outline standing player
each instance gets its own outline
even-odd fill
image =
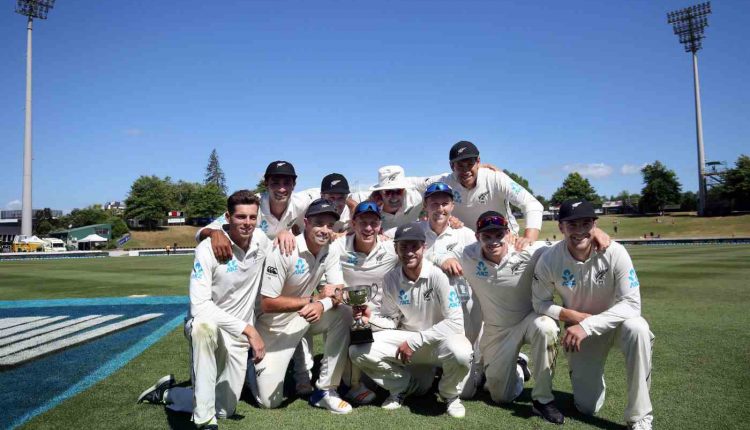
[[[353,213],[352,222],[352,227],[354,234],[339,238],[331,244],[331,248],[335,249],[340,256],[344,279],[346,286],[373,285],[378,289],[369,307],[379,306],[382,293],[384,276],[399,262],[392,241],[384,241],[380,239],[378,233],[381,228],[380,210],[377,204],[371,201],[366,201],[357,205]],[[359,370],[355,365],[351,370],[350,382],[351,388],[346,397],[351,401],[361,404],[371,403],[375,396],[373,392],[360,383]]]
[[[522,345],[530,343],[534,365],[533,370],[535,382],[532,392],[533,412],[550,422],[560,424],[564,423],[564,417],[555,406],[552,391],[552,377],[557,349],[555,341],[559,330],[556,323],[548,317],[536,314],[532,306],[531,295],[532,282],[535,263],[546,248],[533,245],[519,252],[508,245],[509,223],[499,212],[489,211],[481,214],[476,223],[476,236],[479,241],[453,253],[463,271],[473,290],[474,298],[482,304],[484,326],[480,346],[481,355],[484,363],[487,389],[496,403],[510,403],[521,394],[528,371],[518,357]]]
[[[332,173],[324,177],[321,183],[320,192],[320,197],[329,201],[334,204],[335,210],[340,215],[334,227],[334,232],[338,234],[344,233],[348,231],[351,217],[349,208],[346,203],[350,192],[348,182],[344,176],[338,173]]]
[[[139,397],[138,402],[165,403],[175,411],[192,412],[195,424],[200,428],[217,428],[217,418],[225,418],[233,415],[242,389],[247,363],[248,349],[251,348],[256,362],[263,360],[265,349],[263,340],[254,327],[254,306],[262,274],[264,260],[271,247],[271,242],[264,234],[255,232],[259,205],[259,199],[248,190],[241,190],[228,197],[226,217],[229,221],[228,231],[224,233],[232,246],[232,259],[225,263],[220,263],[213,253],[210,238],[197,245],[189,289],[190,306],[185,325],[185,333],[191,345],[191,357],[193,388],[172,387],[174,380],[172,375],[163,378]]]
[[[374,327],[383,329],[374,333],[374,343],[366,345],[353,345],[350,349],[351,359],[377,384],[390,391],[390,395],[382,405],[383,409],[398,409],[406,396],[416,391],[418,382],[410,369],[411,365],[442,366],[443,374],[438,387],[440,396],[447,404],[447,411],[450,416],[459,418],[465,416],[465,409],[458,397],[468,376],[472,359],[472,346],[464,335],[463,316],[458,295],[450,285],[446,276],[441,270],[423,258],[425,237],[423,229],[416,223],[409,223],[398,228],[395,235],[396,250],[401,263],[385,275],[381,306],[373,310],[370,322]]]
[[[309,401],[312,405],[329,409],[332,413],[343,414],[351,412],[351,406],[339,397],[336,391],[346,363],[346,353],[349,341],[349,328],[352,321],[351,313],[346,307],[338,307],[335,291],[344,286],[338,252],[328,246],[334,225],[339,216],[332,203],[324,199],[317,199],[306,210],[304,232],[296,237],[296,246],[291,255],[285,256],[276,248],[267,259],[261,294],[261,304],[263,312],[258,319],[257,328],[266,343],[267,356],[256,368],[259,404],[268,408],[278,407],[283,399],[283,386],[286,369],[301,338],[309,331],[314,334],[325,333],[324,351],[319,378],[316,383],[317,389]],[[327,283],[320,295],[312,295],[325,273]]]
[[[586,200],[577,201],[569,200],[562,204],[559,214],[559,227],[565,238],[549,249],[541,258],[536,266],[533,284],[533,305],[537,312],[567,323],[562,343],[567,353],[576,408],[584,414],[594,414],[600,410],[605,398],[604,366],[610,348],[615,345],[624,353],[629,399],[625,411],[625,419],[630,429],[651,429],[653,417],[649,392],[651,376],[651,359],[653,336],[645,319],[641,317],[640,285],[630,257],[622,245],[614,243],[603,253],[594,253],[592,237],[597,217],[591,204]],[[556,292],[562,297],[562,306],[554,304],[552,295]],[[555,338],[547,338],[548,345]]]

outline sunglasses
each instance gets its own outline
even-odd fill
[[[439,192],[447,193],[451,195],[453,194],[452,189],[446,184],[442,182],[436,182],[430,185],[429,185],[425,192],[425,197]]]
[[[500,227],[504,229],[508,229],[508,220],[501,216],[489,216],[478,220],[477,225],[477,230],[483,229],[484,227],[491,226],[496,226]]]
[[[354,214],[355,215],[365,212],[373,212],[377,214],[380,214],[380,209],[376,203],[371,201],[366,201],[358,204],[355,209]]]
[[[383,194],[387,195],[385,196],[392,195],[400,195],[403,193],[403,189],[388,189],[386,190],[382,190]]]

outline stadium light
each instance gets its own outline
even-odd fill
[[[32,23],[34,18],[42,19],[46,19],[50,9],[54,7],[55,0],[18,0],[15,12],[27,17],[27,51],[26,74],[26,97],[25,120],[24,147],[23,176],[22,216],[21,223],[21,234],[29,236],[32,234],[32,136],[32,111],[31,107],[32,93]]]
[[[692,52],[696,119],[696,128],[698,152],[699,188],[698,216],[705,216],[707,192],[706,187],[705,158],[704,153],[699,81],[697,57],[697,53],[702,47],[702,41],[705,37],[704,30],[708,25],[707,15],[711,13],[711,2],[707,2],[667,13],[668,23],[673,25],[674,32],[678,37],[686,52]]]

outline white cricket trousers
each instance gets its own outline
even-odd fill
[[[349,332],[352,319],[351,312],[348,307],[337,306],[324,313],[319,321],[310,325],[306,320],[295,313],[293,318],[288,324],[281,326],[268,326],[261,316],[256,324],[256,328],[265,343],[266,354],[263,360],[256,365],[256,371],[258,391],[257,400],[260,405],[267,408],[276,408],[282,403],[284,379],[288,365],[302,337],[307,333],[317,334],[326,333],[325,339],[324,350],[319,377],[315,384],[317,388],[323,390],[336,388],[339,384],[347,359],[347,348],[349,344]]]
[[[502,403],[512,402],[523,390],[523,374],[517,371],[517,359],[522,345],[526,344],[531,345],[532,374],[534,379],[534,387],[531,394],[532,399],[544,404],[554,400],[552,389],[553,370],[557,352],[558,325],[553,319],[531,312],[518,324],[508,327],[502,327],[485,324],[480,344],[485,368],[486,386],[494,402]]]
[[[575,404],[579,412],[592,415],[600,411],[605,399],[605,390],[604,369],[607,356],[611,347],[616,345],[624,355],[626,370],[628,399],[624,414],[625,422],[636,422],[653,412],[649,393],[651,380],[653,335],[646,320],[641,317],[625,319],[616,329],[598,336],[590,336],[583,340],[580,351],[566,353],[569,364]]]
[[[192,419],[198,425],[215,423],[217,418],[225,418],[233,415],[240,397],[245,377],[249,345],[246,337],[235,338],[227,332],[218,328],[215,322],[197,318],[185,322],[185,334],[191,345],[192,387],[173,387],[168,392],[168,408],[175,411],[193,413]]]
[[[469,375],[473,354],[471,344],[463,334],[455,334],[440,342],[430,345],[425,345],[415,351],[410,364],[406,365],[396,358],[396,351],[402,343],[414,335],[414,332],[402,330],[384,330],[373,333],[374,342],[370,344],[352,345],[349,350],[352,362],[356,365],[376,383],[393,394],[406,393],[410,386],[410,381],[419,377],[412,372],[411,366],[427,365],[440,366],[444,371],[438,387],[440,395],[445,399],[457,397],[461,391]]]

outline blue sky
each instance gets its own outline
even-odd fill
[[[323,175],[335,171],[345,174],[352,185],[366,186],[376,182],[378,166],[400,163],[410,176],[434,174],[448,169],[448,149],[458,140],[471,140],[479,146],[483,160],[526,176],[534,192],[549,197],[571,170],[586,175],[600,194],[641,191],[640,166],[658,159],[677,172],[685,190],[696,190],[697,180],[691,61],[666,22],[666,12],[693,4],[687,1],[576,1],[572,2],[428,1],[238,1],[234,2],[166,1],[87,2],[58,0],[47,21],[34,21],[34,206],[69,209],[126,198],[131,182],[143,173],[201,182],[210,151],[216,147],[230,190],[254,186],[269,161],[283,158],[297,166],[299,188],[317,187]],[[750,1],[714,1],[703,51],[699,53],[706,159],[733,162],[740,153],[749,153],[750,118],[750,65],[745,44]],[[8,1],[0,14],[0,94],[0,144],[3,162],[0,171],[0,208],[16,206],[21,198],[25,79],[25,22]]]

